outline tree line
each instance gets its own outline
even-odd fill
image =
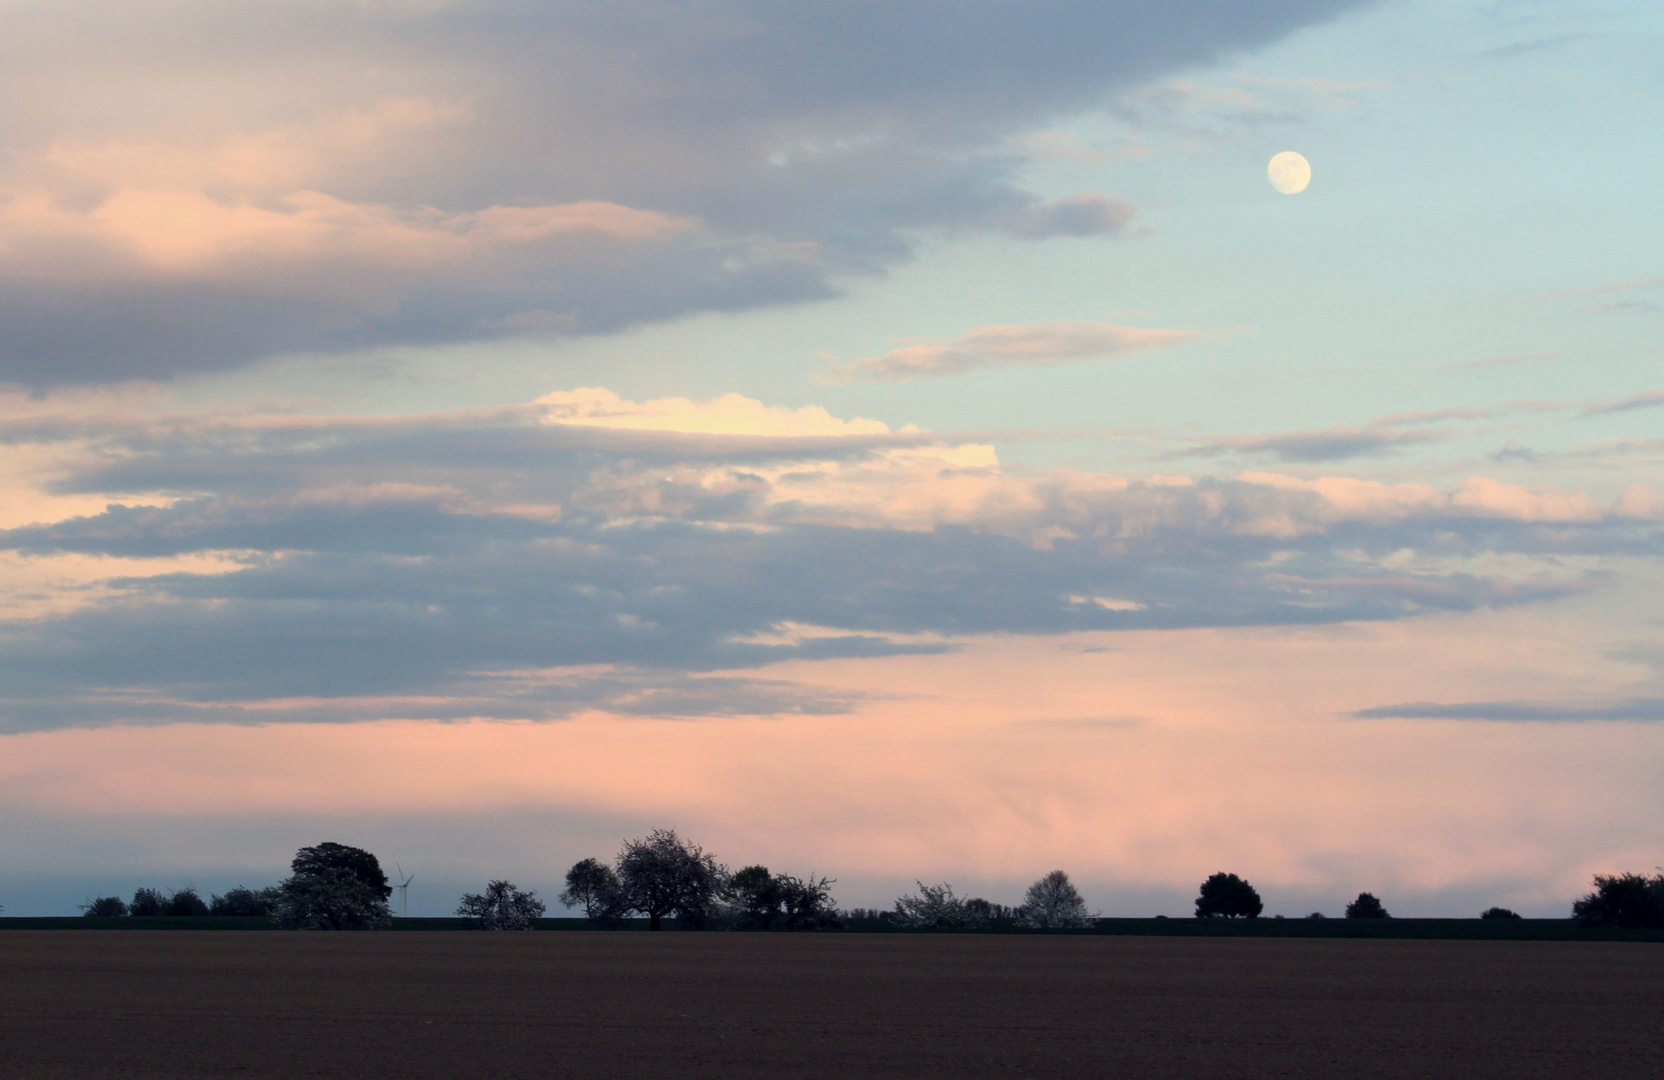
[[[257,891],[240,886],[204,902],[195,888],[185,887],[167,895],[156,889],[139,888],[130,903],[114,896],[93,898],[81,906],[88,917],[167,915],[185,916],[224,915],[271,918],[279,927],[294,929],[379,929],[390,925],[391,913],[388,904],[392,889],[376,855],[362,849],[332,842],[301,848],[291,862],[291,876],[280,883]]]
[[[668,828],[625,842],[610,865],[592,856],[571,866],[557,900],[600,926],[616,926],[631,918],[646,919],[651,930],[660,930],[668,918],[687,930],[717,926],[745,930],[838,930],[852,920],[881,920],[904,930],[974,930],[1001,924],[1039,930],[1086,929],[1097,920],[1065,872],[1056,870],[1035,881],[1015,908],[956,893],[951,885],[916,883],[917,891],[897,898],[892,909],[838,909],[827,877],[777,874],[758,864],[731,871],[710,854]],[[328,841],[296,852],[288,879],[264,889],[234,888],[205,901],[193,887],[168,893],[139,888],[130,902],[114,896],[91,899],[81,906],[87,916],[218,915],[265,917],[289,929],[379,929],[391,925],[391,886],[375,854],[359,848]],[[1664,873],[1649,877],[1633,873],[1595,876],[1593,891],[1573,903],[1572,917],[1583,925],[1664,929]],[[507,880],[491,880],[482,893],[465,893],[455,912],[484,930],[527,930],[548,911],[545,902]],[[1200,885],[1194,913],[1198,919],[1258,919],[1265,908],[1257,889],[1237,874],[1218,872]],[[1377,896],[1363,891],[1343,911],[1347,919],[1389,919],[1391,915]],[[1481,919],[1520,919],[1507,908],[1491,907],[1480,914]]]

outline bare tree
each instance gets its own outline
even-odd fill
[[[728,877],[727,870],[699,847],[680,838],[674,830],[658,829],[645,838],[627,841],[616,862],[621,912],[636,911],[649,919],[651,931],[661,930],[663,917],[674,915],[686,926],[699,928],[709,919]]]
[[[970,908],[968,900],[956,896],[950,884],[926,885],[919,880],[917,896],[904,896],[897,899],[892,921],[900,925],[920,929],[971,929],[981,925],[984,920],[979,912]]]
[[[519,890],[513,883],[502,880],[489,881],[485,894],[465,894],[462,898],[456,914],[477,919],[482,929],[496,931],[531,930],[534,924],[546,911],[546,905],[531,892]]]
[[[1077,929],[1093,926],[1093,920],[1088,912],[1084,901],[1063,870],[1056,870],[1035,882],[1028,889],[1023,903],[1019,909],[1019,919],[1026,926],[1042,929]]]

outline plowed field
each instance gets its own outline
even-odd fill
[[[0,936],[0,1078],[491,1078],[954,1078],[1415,1078],[1664,1078],[1664,945],[1607,943],[863,935],[371,933],[367,934],[14,931]]]

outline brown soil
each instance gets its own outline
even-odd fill
[[[1476,1078],[1664,1077],[1664,948],[1654,944],[875,935],[612,934],[17,932],[0,935],[0,1078],[467,1078],[947,1078]]]

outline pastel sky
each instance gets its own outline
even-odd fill
[[[267,885],[303,843],[354,842],[415,873],[411,914],[443,914],[493,876],[553,895],[570,863],[671,825],[730,863],[833,876],[843,905],[885,906],[918,878],[1013,904],[1033,878],[1063,867],[1104,915],[1187,914],[1197,883],[1219,869],[1249,877],[1274,913],[1330,912],[1367,889],[1398,915],[1563,914],[1592,874],[1664,863],[1664,95],[1664,8],[1628,0],[791,0],[0,0],[0,902],[9,914],[67,914],[86,897],[147,887]],[[1308,190],[1279,194],[1265,165],[1287,149],[1312,162]]]

